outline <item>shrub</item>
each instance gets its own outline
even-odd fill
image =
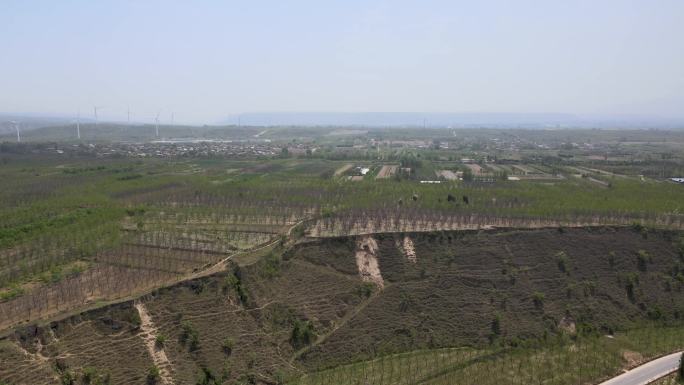
[[[585,280],[584,282],[583,280],[583,288],[584,296],[586,297],[590,297],[595,295],[596,291],[596,283],[593,281],[589,280]]]
[[[629,300],[633,302],[635,301],[635,289],[639,282],[639,279],[637,274],[635,273],[631,273],[626,276],[626,282],[625,286]]]
[[[274,380],[276,385],[281,385],[285,384],[285,375],[281,370],[277,370],[274,374]]]
[[[231,354],[233,349],[234,343],[233,339],[229,338],[227,338],[223,341],[222,345],[222,349],[223,351],[226,355],[230,355]]]
[[[2,292],[0,292],[0,301],[4,301],[7,300],[12,299],[21,295],[25,292],[24,291],[20,286],[14,285],[8,290],[6,290]]]
[[[196,385],[219,385],[223,382],[216,377],[210,369],[202,366],[197,382],[196,380]]]
[[[97,371],[95,368],[91,367],[86,367],[83,369],[82,378],[82,382],[85,384],[90,384],[93,380],[97,379]]]
[[[160,371],[158,367],[154,366],[153,366],[149,368],[149,369],[146,376],[146,382],[148,385],[152,385],[157,384],[160,378]]]
[[[408,311],[412,304],[412,300],[410,296],[407,292],[402,292],[400,301],[399,306],[399,310],[403,313]]]
[[[647,269],[647,263],[652,261],[652,258],[648,252],[644,250],[639,250],[637,254],[637,265],[638,269],[642,271],[646,271]]]
[[[632,225],[632,227],[635,231],[640,232],[644,230],[645,230],[645,228],[641,223],[637,222],[633,222]]]
[[[375,286],[374,284],[369,282],[366,282],[358,286],[356,291],[358,296],[368,298],[372,295]]]
[[[564,273],[568,273],[567,268],[568,263],[568,259],[566,253],[563,251],[559,251],[556,255],[557,264],[560,271]]]
[[[60,379],[62,385],[74,385],[76,382],[76,378],[72,372],[68,370],[66,371],[65,371],[61,374]]]
[[[615,259],[616,255],[614,251],[610,251],[608,255],[608,262],[611,268],[615,266]]]
[[[313,324],[309,321],[305,321],[295,320],[293,328],[291,335],[290,340],[291,345],[296,349],[300,348],[307,345],[311,343],[315,337],[314,329]]]
[[[227,361],[222,369],[221,378],[226,384],[227,382],[227,380],[231,377],[232,373],[232,370],[230,365]]]
[[[135,329],[141,328],[140,327],[142,322],[139,313],[136,311],[131,311],[129,316],[128,317],[128,322],[130,322]]]
[[[202,293],[205,289],[206,285],[204,281],[205,280],[197,280],[195,281],[191,281],[190,283],[190,287],[193,292],[198,295]]]
[[[248,301],[248,297],[240,279],[239,272],[240,271],[236,270],[226,278],[223,287],[226,292],[228,288],[232,288],[236,293],[239,300],[244,306]]]
[[[182,333],[181,331],[180,339],[181,343],[187,343],[188,347],[190,351],[196,351],[199,347],[199,338],[197,330],[194,327],[189,321],[183,321],[181,324]]]
[[[262,276],[268,279],[271,279],[279,275],[281,262],[281,259],[279,255],[273,253],[269,253],[261,262],[261,267],[260,271]]]
[[[662,309],[658,306],[657,305],[647,311],[647,315],[650,319],[655,320],[659,320],[663,318],[663,314]]]
[[[163,334],[159,334],[155,339],[155,344],[157,348],[163,348],[165,344],[166,338]]]
[[[542,308],[545,297],[544,293],[538,292],[534,292],[532,298],[534,303],[537,308]]]
[[[493,334],[497,336],[500,336],[502,332],[501,329],[501,315],[497,314],[495,318],[492,320],[491,329]]]

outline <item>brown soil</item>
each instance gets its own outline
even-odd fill
[[[389,178],[397,172],[398,166],[394,165],[383,165],[376,177],[376,179],[385,179]]]

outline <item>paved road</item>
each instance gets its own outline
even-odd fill
[[[599,385],[645,385],[676,370],[679,366],[679,364],[682,353],[674,353],[646,363],[627,372],[602,383]]]

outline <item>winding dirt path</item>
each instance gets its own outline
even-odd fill
[[[149,354],[153,361],[155,366],[159,369],[161,384],[172,385],[173,382],[171,374],[173,370],[172,366],[162,347],[158,347],[156,343],[157,333],[157,329],[152,320],[147,310],[141,302],[137,301],[134,305],[138,312],[141,320],[141,331],[140,335],[145,344]]]

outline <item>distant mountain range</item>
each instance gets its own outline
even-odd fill
[[[19,125],[22,132],[45,127],[68,124],[74,118],[57,116],[46,116],[35,114],[0,114],[0,134],[5,134],[15,132],[15,123]],[[90,122],[91,120],[81,118],[82,123]]]
[[[362,112],[358,113],[332,112],[266,112],[262,113],[247,113],[231,115],[219,124],[239,124],[247,126],[358,126],[381,127],[445,127],[464,128],[485,127],[508,128],[679,128],[684,128],[684,118],[667,118],[645,115],[582,115],[559,113],[431,113],[409,112]]]
[[[197,125],[195,127],[248,126],[287,126],[384,127],[473,128],[522,128],[539,129],[568,128],[643,129],[657,128],[662,129],[684,129],[684,118],[669,118],[655,115],[605,114],[530,113],[431,113],[409,112],[265,112],[261,113],[246,113],[231,115],[211,126]],[[6,135],[15,131],[14,122],[19,122],[21,131],[30,131],[34,129],[75,124],[75,117],[61,115],[52,116],[39,114],[0,114],[0,135]],[[93,118],[81,117],[81,124],[94,123]],[[131,125],[144,125],[136,122]],[[101,123],[107,122],[102,118]]]

